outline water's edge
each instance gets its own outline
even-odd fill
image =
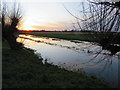
[[[118,63],[119,53],[114,56],[109,56],[109,52],[107,51],[103,51],[100,46],[97,46],[97,44],[93,44],[89,42],[79,41],[72,41],[53,38],[39,37],[28,35],[26,36],[20,36],[17,40],[18,42],[22,42],[25,46],[25,47],[33,49],[38,56],[40,55],[45,60],[47,60],[47,62],[52,63],[66,69],[76,71],[84,71],[89,74],[93,74],[101,78],[106,80],[107,81],[112,83],[113,87],[117,87],[118,85]]]

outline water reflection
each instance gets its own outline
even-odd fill
[[[52,38],[38,37],[33,36],[29,35],[20,35],[17,41],[22,42],[25,46],[26,47],[36,50],[36,52],[35,53],[41,56],[45,60],[47,59],[49,63],[52,63],[59,66],[59,67],[69,69],[67,70],[78,71],[84,71],[91,74],[95,74],[100,77],[105,79],[107,81],[111,82],[114,87],[117,87],[118,81],[118,59],[120,52],[119,52],[115,55],[114,56],[110,56],[110,52],[105,50],[102,50],[102,48],[96,44],[88,42],[80,41],[76,41],[76,40],[71,41],[59,39]]]

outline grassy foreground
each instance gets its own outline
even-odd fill
[[[100,80],[93,76],[88,76],[84,74],[86,73],[80,73],[64,70],[66,69],[61,69],[56,66],[46,63],[47,64],[42,64],[42,59],[39,59],[38,56],[36,56],[32,50],[28,49],[25,48],[17,51],[11,50],[10,49],[5,41],[4,43],[3,41],[2,54],[2,74],[2,84],[3,88],[52,88],[56,87],[61,88],[93,88],[93,87],[97,88],[110,87],[105,82]]]

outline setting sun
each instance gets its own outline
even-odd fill
[[[27,27],[18,26],[20,27],[16,27],[20,30],[28,30],[26,31],[32,30],[36,30],[36,29],[30,26],[25,26]]]
[[[24,13],[23,22],[19,27],[18,29],[21,30],[51,30],[49,31],[53,30],[57,30],[59,31],[68,29],[68,30],[73,28],[72,23],[75,22],[76,22],[74,18],[74,17],[71,16],[65,9],[62,4],[63,3],[58,2],[60,3],[56,2],[44,3],[43,2],[39,3],[33,2],[35,3],[25,2],[27,3],[22,3],[22,7],[24,8]],[[69,7],[73,7],[71,6],[75,7],[73,6],[78,4],[76,3],[73,4],[75,5],[71,4],[65,4]],[[32,9],[32,13],[31,11]]]

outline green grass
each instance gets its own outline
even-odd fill
[[[42,33],[43,32],[30,32],[29,34],[37,36],[46,37],[56,38],[70,40],[78,40],[85,41],[94,42],[95,40],[93,36],[93,34],[87,33],[81,33],[83,34],[79,33],[74,33],[70,32],[72,33],[63,32],[59,33],[61,32],[56,33],[58,32],[55,33],[49,32],[44,33],[46,32]]]
[[[103,39],[107,40],[104,42],[109,41],[109,43],[112,43],[119,44],[120,42],[119,38],[120,40],[120,33],[118,33],[106,32],[107,33],[103,32],[105,33],[99,32],[94,33],[96,32],[92,33],[94,32],[29,32],[27,33],[32,35],[44,37],[56,38],[70,40],[76,40],[85,41],[92,42],[96,42],[100,44],[105,40]]]
[[[37,55],[34,54],[34,51],[26,48],[19,50],[11,50],[6,42],[3,42],[2,53],[2,84],[3,88],[56,88],[54,87],[61,88],[98,88],[109,87],[108,83],[103,82],[105,81],[100,80],[93,76],[86,75],[85,73],[80,73],[76,72],[68,71],[67,70],[58,68],[57,66],[46,63],[47,64],[42,64],[42,57],[40,60]]]

